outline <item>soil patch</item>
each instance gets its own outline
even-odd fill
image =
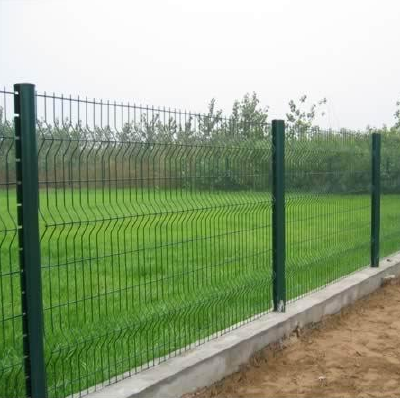
[[[342,310],[339,314],[326,317],[319,323],[302,330],[298,330],[287,339],[277,344],[268,347],[255,355],[248,364],[238,372],[209,387],[192,394],[187,394],[182,398],[241,397],[352,397],[400,397],[400,286],[397,279],[389,284],[351,306]]]

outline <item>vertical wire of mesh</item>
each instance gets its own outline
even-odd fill
[[[371,140],[369,134],[358,133],[323,131],[315,128],[289,128],[286,137],[286,207],[287,293],[288,299],[293,300],[368,265],[370,261],[370,235],[371,201],[370,195],[371,179]]]
[[[13,119],[14,99],[14,92],[3,89],[0,93],[0,397],[25,397],[25,382],[24,369],[22,324],[21,295],[18,238],[16,199],[15,143],[14,139],[15,135]]]
[[[37,94],[41,244],[47,381],[50,397],[81,395],[96,388],[145,369],[243,324],[271,310],[271,146],[270,129],[267,125],[175,110],[97,100],[50,95]]]

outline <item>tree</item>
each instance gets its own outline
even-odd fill
[[[215,133],[219,126],[222,120],[222,110],[216,110],[216,101],[213,97],[208,106],[208,113],[205,115],[199,115],[199,132],[202,138],[208,139],[212,137]]]
[[[400,101],[397,101],[396,104],[397,108],[395,113],[394,115],[395,119],[395,123],[394,128],[399,129],[400,129]]]
[[[299,102],[297,105],[294,100],[290,100],[289,105],[289,111],[286,115],[288,127],[294,130],[307,130],[311,128],[319,128],[314,125],[315,119],[317,115],[324,116],[325,112],[320,108],[327,104],[327,100],[325,97],[316,103],[313,103],[308,110],[305,110],[307,98],[308,96],[304,95],[299,98]]]
[[[265,134],[266,129],[265,128],[267,123],[269,107],[262,108],[259,106],[260,102],[255,91],[252,94],[246,93],[241,101],[236,100],[233,105],[231,119],[233,123],[232,124],[235,133],[239,133],[243,135],[247,138],[262,138]]]

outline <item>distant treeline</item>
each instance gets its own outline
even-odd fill
[[[40,187],[65,188],[134,188],[208,190],[244,190],[267,191],[271,190],[272,150],[271,129],[266,116],[254,110],[248,117],[242,108],[228,118],[223,118],[219,112],[215,112],[212,104],[208,115],[203,115],[169,111],[151,108],[134,108],[135,120],[123,121],[119,124],[87,123],[80,120],[74,124],[70,119],[39,120],[37,126],[39,173]],[[317,127],[294,122],[290,123],[286,131],[286,186],[288,192],[359,194],[369,192],[371,180],[371,145],[370,132],[323,131]],[[382,129],[382,188],[387,193],[400,193],[400,130],[394,129]],[[4,189],[7,183],[15,180],[14,136],[12,123],[0,117],[0,184]]]

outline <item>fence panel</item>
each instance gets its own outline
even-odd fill
[[[0,90],[0,397],[25,397],[25,381],[23,347],[21,291],[21,275],[19,261],[16,187],[15,134],[13,119],[14,97],[14,91]]]
[[[213,115],[201,115],[153,108],[52,96],[41,94],[37,96],[41,242],[47,380],[50,397],[68,396],[96,385],[109,383],[157,363],[188,348],[221,334],[271,309],[271,139],[268,125],[238,123]]]
[[[380,251],[381,257],[389,255],[400,250],[400,163],[399,159],[400,147],[400,136],[397,134],[386,133],[381,135],[381,216],[380,239]]]
[[[338,133],[302,128],[293,128],[286,131],[286,211],[287,295],[289,300],[300,297],[309,292],[322,287],[370,263],[371,195],[371,139],[369,134],[351,134],[344,131]]]

